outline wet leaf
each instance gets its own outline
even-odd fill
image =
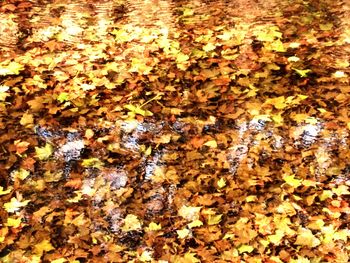
[[[24,66],[16,62],[12,61],[8,63],[1,63],[0,66],[0,75],[4,76],[9,75],[17,75],[21,72],[20,71],[24,70]]]
[[[208,141],[202,145],[204,145],[207,146],[211,148],[217,148],[217,144],[216,140],[211,140],[209,141]]]
[[[151,231],[157,231],[162,229],[161,224],[156,224],[158,223],[151,222],[148,227],[148,230]]]
[[[199,220],[195,220],[187,225],[189,226],[187,227],[192,228],[199,227],[203,225],[203,222]]]
[[[16,179],[25,180],[30,174],[30,172],[22,168],[21,168],[17,170],[16,170],[11,173],[11,177],[14,179]]]
[[[198,220],[199,218],[199,213],[201,209],[201,207],[197,207],[187,206],[184,205],[179,209],[178,214],[182,217],[190,221]]]
[[[17,197],[12,197],[10,201],[10,202],[5,203],[3,206],[7,212],[12,213],[19,211],[19,210],[27,205],[30,201],[31,200],[25,200],[21,201],[16,198]]]
[[[293,69],[299,76],[303,78],[307,77],[307,74],[313,71],[309,70],[311,69],[302,70],[295,68],[293,68]]]
[[[190,230],[186,228],[185,229],[179,230],[177,230],[177,234],[180,239],[183,239],[189,236],[190,232]]]
[[[145,250],[147,251],[143,251],[139,259],[140,259],[141,262],[149,262],[153,260],[152,256],[152,252]]]
[[[208,218],[207,222],[209,226],[210,225],[215,225],[220,223],[222,219],[222,215],[209,215]]]
[[[20,124],[24,126],[29,126],[33,125],[34,121],[34,119],[33,115],[28,113],[24,113],[20,121]]]
[[[304,228],[300,228],[298,232],[297,238],[294,244],[297,245],[305,246],[310,247],[312,248],[317,246],[321,243],[319,239],[315,237],[311,231],[311,230]]]
[[[217,183],[218,187],[221,188],[225,187],[226,186],[226,182],[224,178],[222,176]]]
[[[54,150],[53,149],[52,145],[46,143],[44,147],[35,147],[36,157],[37,158],[40,160],[45,160],[49,159],[49,158],[52,154]]]
[[[7,221],[5,225],[9,227],[18,228],[21,224],[22,221],[21,218],[10,218],[10,216],[7,220]]]
[[[240,254],[245,253],[251,253],[254,249],[254,247],[249,245],[241,245],[238,249],[238,250]]]
[[[295,180],[295,175],[284,175],[283,178],[287,184],[295,188],[300,187],[298,186],[302,185],[302,180],[296,179]]]
[[[51,251],[55,249],[52,245],[49,240],[44,240],[39,243],[35,245],[34,246],[34,250],[35,254],[40,255],[41,255],[45,252]]]
[[[91,167],[98,168],[98,169],[102,167],[103,167],[103,162],[101,161],[97,158],[90,158],[88,159],[84,159],[82,162],[82,166],[87,167]]]
[[[4,189],[1,185],[0,187],[0,197],[2,195],[6,195],[10,193],[12,190],[11,188],[6,189],[8,190],[4,190]]]
[[[124,222],[124,223],[121,229],[126,232],[129,231],[131,231],[141,229],[142,226],[140,221],[137,216],[132,214],[129,214],[125,217]]]
[[[0,85],[0,101],[5,101],[8,96],[9,96],[11,95],[7,92],[7,90],[8,92],[10,87],[4,85]]]

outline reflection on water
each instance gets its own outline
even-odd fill
[[[248,21],[269,19],[270,14],[276,14],[276,1],[227,1],[223,0],[217,1],[182,1],[160,0],[123,0],[117,1],[113,0],[97,1],[57,1],[33,1],[26,8],[17,10],[12,13],[20,12],[20,17],[9,12],[0,15],[1,22],[0,32],[3,37],[0,40],[0,49],[17,48],[24,48],[52,40],[62,41],[66,43],[76,43],[95,41],[102,41],[107,34],[111,32],[113,27],[126,25],[136,28],[149,28],[153,27],[167,31],[172,31],[186,24],[207,23],[210,17],[212,23],[219,25],[224,21],[220,21],[224,14],[226,24],[233,22],[238,18],[243,18]],[[250,12],[245,12],[246,8]]]

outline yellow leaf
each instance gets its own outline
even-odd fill
[[[226,182],[224,178],[222,177],[218,180],[217,184],[219,188],[222,188],[226,186]]]
[[[253,195],[249,195],[251,196],[247,196],[245,200],[247,202],[253,202],[258,200],[257,196]]]
[[[32,125],[34,121],[33,115],[32,114],[24,113],[20,121],[20,123],[23,127],[24,126]]]
[[[1,185],[0,187],[0,196],[3,195],[5,195],[11,192],[13,190],[10,188],[6,190],[4,190],[4,189]]]
[[[8,63],[8,65],[0,65],[0,75],[4,76],[7,75],[18,75],[20,71],[24,69],[24,66],[16,62],[12,61],[13,62]]]
[[[207,223],[208,221],[208,225],[215,225],[221,222],[222,216],[223,215],[209,215],[208,218]]]
[[[184,255],[183,260],[185,261],[179,261],[179,263],[181,262],[182,263],[196,263],[201,262],[198,258],[194,257],[197,255],[194,253],[188,252]]]
[[[52,263],[63,263],[68,261],[64,258],[58,258],[60,259],[56,259],[52,261],[50,262]]]
[[[217,142],[215,140],[211,140],[207,142],[203,144],[203,145],[207,146],[211,148],[217,148]]]
[[[238,249],[239,253],[241,254],[246,252],[249,253],[253,251],[254,249],[254,247],[249,245],[241,245]]]
[[[269,99],[267,99],[264,103],[264,105],[271,105],[275,107],[277,109],[283,109],[288,105],[285,102],[285,97],[283,96],[278,97]]]
[[[185,62],[189,60],[189,56],[185,54],[182,53],[178,53],[176,57],[176,61],[177,63],[181,63]]]
[[[340,185],[336,188],[333,188],[332,191],[334,193],[338,196],[345,195],[349,195],[350,193],[348,190],[348,186],[346,185]]]
[[[103,166],[103,162],[101,161],[97,158],[90,158],[88,159],[84,159],[82,163],[82,166],[85,167],[101,168]]]
[[[14,179],[18,179],[23,180],[27,178],[30,174],[30,172],[22,168],[19,168],[21,169],[12,172],[11,175]]]
[[[191,221],[199,219],[199,213],[201,209],[201,207],[198,207],[186,206],[185,205],[181,207],[178,212],[179,215],[188,220]]]
[[[85,136],[87,139],[91,139],[94,135],[94,131],[91,129],[87,129],[85,132]]]
[[[162,226],[161,228],[161,224],[156,224],[158,223],[151,222],[148,227],[148,230],[151,231],[156,231],[161,230]]]
[[[185,228],[186,229],[178,230],[177,229],[177,233],[179,237],[180,238],[182,239],[187,237],[190,233],[190,230]]]
[[[308,258],[299,256],[298,257],[297,259],[292,259],[288,262],[291,263],[310,263],[310,260]]]
[[[45,252],[50,251],[56,249],[51,245],[50,241],[46,240],[43,240],[43,241],[39,243],[34,246],[34,250],[35,254],[40,255],[41,255]]]
[[[214,46],[214,44],[210,42],[211,43],[207,43],[204,47],[203,45],[203,49],[206,53],[207,52],[215,50],[216,46],[215,44]]]
[[[199,220],[195,220],[187,225],[189,226],[187,227],[192,228],[199,227],[203,225],[203,222]]]
[[[329,198],[332,198],[333,194],[334,193],[330,190],[323,190],[322,194],[319,196],[320,200],[323,201]]]
[[[10,218],[11,217],[7,218],[7,221],[5,225],[9,227],[19,228],[18,227],[20,226],[22,221],[21,222],[21,218],[16,218],[18,219]]]
[[[297,245],[305,246],[310,247],[314,247],[318,246],[321,243],[319,239],[314,236],[310,229],[302,228],[300,228],[298,232],[298,235],[296,240],[294,244]]]
[[[35,147],[36,155],[36,157],[40,160],[45,160],[49,158],[53,152],[53,147],[49,144],[47,142],[45,146],[40,148],[41,147]]]
[[[299,187],[302,183],[302,180],[296,179],[295,180],[295,175],[284,175],[283,178],[287,184],[295,188]]]
[[[152,261],[153,257],[152,259],[152,252],[147,250],[143,251],[139,259],[142,262],[148,262]]]
[[[274,235],[270,235],[268,236],[268,240],[275,245],[279,245],[280,242],[284,236],[285,235],[283,231],[278,229]]]
[[[311,71],[310,69],[302,70],[295,68],[291,68],[294,70],[295,70],[298,75],[303,78],[303,77],[307,77],[307,74],[311,72]]]
[[[21,208],[27,205],[30,201],[31,200],[27,200],[21,201],[17,200],[17,198],[13,197],[12,197],[10,201],[10,202],[5,203],[4,206],[5,210],[10,213],[13,213],[20,210],[20,208]]]
[[[6,92],[10,89],[9,88],[8,86],[0,85],[0,101],[5,101],[8,96],[10,96],[10,94]]]
[[[131,231],[141,229],[141,223],[136,215],[130,214],[128,214],[124,220],[124,224],[122,228],[121,229],[126,232],[127,231]]]

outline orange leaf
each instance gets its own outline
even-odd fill
[[[82,180],[79,178],[74,178],[70,180],[65,184],[65,187],[69,187],[75,189],[79,189],[82,185]]]
[[[195,148],[200,148],[203,144],[205,140],[203,138],[199,137],[195,137],[190,140],[190,144]]]

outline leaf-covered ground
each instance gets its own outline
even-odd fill
[[[0,262],[185,262],[247,262],[251,263],[310,262],[350,262],[350,220],[349,197],[350,175],[349,56],[350,52],[349,1],[314,0],[302,1],[164,1],[107,1],[95,6],[93,2],[56,1],[37,5],[32,1],[5,0],[1,2],[0,29],[2,40],[0,68]]]

